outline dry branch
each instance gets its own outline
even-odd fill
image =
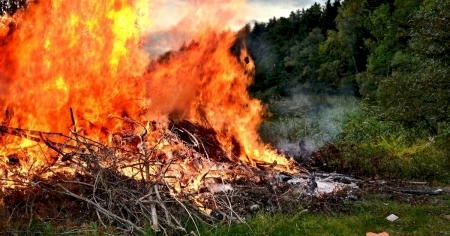
[[[130,226],[134,229],[142,234],[145,234],[145,231],[140,227],[134,224],[130,221],[126,219],[122,218],[115,214],[107,210],[98,204],[94,202],[89,199],[83,197],[73,193],[63,186],[59,184],[56,186],[60,188],[64,191],[62,193],[66,194],[70,196],[85,202],[95,207],[98,211],[107,216],[115,219],[125,224]]]

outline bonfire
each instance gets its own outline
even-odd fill
[[[264,111],[261,102],[248,96],[247,88],[252,82],[255,66],[245,47],[245,37],[249,30],[248,25],[238,32],[217,27],[218,20],[214,21],[216,25],[198,24],[191,41],[185,42],[180,48],[154,60],[142,47],[152,28],[151,11],[148,1],[115,0],[100,2],[84,0],[76,1],[30,1],[13,15],[3,15],[0,21],[0,104],[2,113],[0,129],[0,194],[4,217],[10,220],[36,219],[63,209],[79,208],[96,217],[104,225],[115,225],[126,232],[144,232],[144,226],[150,224],[154,230],[185,230],[181,219],[206,220],[213,218],[239,222],[246,213],[267,206],[280,208],[282,185],[278,186],[281,173],[284,177],[302,174],[302,169],[295,163],[261,141],[257,133]],[[225,4],[242,5],[231,0]],[[223,17],[236,12],[234,8]]]

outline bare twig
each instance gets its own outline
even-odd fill
[[[235,219],[241,221],[246,202],[259,202],[254,197],[268,199],[277,197],[277,192],[268,190],[267,186],[259,188],[255,185],[246,191],[260,191],[264,194],[245,195],[239,191],[228,193],[214,194],[202,192],[210,180],[222,179],[223,183],[230,183],[235,180],[251,183],[267,177],[270,165],[261,170],[233,162],[218,162],[215,156],[209,156],[206,149],[214,151],[215,144],[203,142],[198,130],[190,131],[184,128],[170,128],[152,129],[150,136],[147,128],[139,122],[127,117],[119,119],[132,125],[127,125],[125,130],[114,133],[117,142],[110,146],[81,135],[81,128],[76,126],[74,114],[71,109],[72,128],[70,135],[23,130],[0,126],[0,134],[10,134],[27,138],[31,137],[63,156],[65,162],[59,161],[43,167],[30,162],[27,166],[28,172],[17,172],[15,179],[25,180],[43,176],[52,176],[53,179],[43,177],[37,184],[65,197],[69,196],[72,201],[82,202],[89,205],[93,216],[97,215],[99,223],[105,227],[116,222],[125,234],[132,230],[143,234],[145,225],[150,221],[153,230],[169,234],[171,229],[186,232],[180,220],[184,218],[192,221],[199,235],[198,222],[202,221],[208,225],[214,218],[205,210],[214,210],[225,212],[228,220]],[[11,173],[5,177],[5,183],[25,189],[29,187],[29,181],[22,182],[10,179]],[[186,144],[174,129],[178,129],[187,135],[193,144]],[[28,208],[29,215],[36,214],[37,210]],[[281,199],[277,199],[277,204],[281,206]],[[13,168],[26,169],[17,165]],[[7,166],[6,160],[0,165]],[[235,157],[228,160],[239,160]],[[207,205],[206,201],[212,204]]]
[[[60,184],[57,184],[57,187],[61,188],[63,191],[62,193],[80,200],[85,202],[91,205],[97,209],[98,211],[106,216],[113,218],[118,221],[129,226],[130,226],[137,231],[142,234],[145,234],[145,231],[140,227],[139,227],[130,221],[126,219],[122,218],[115,214],[111,212],[110,212],[98,204],[86,198],[73,193],[66,188]]]

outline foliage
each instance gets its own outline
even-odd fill
[[[450,119],[448,115],[450,111],[450,92],[450,82],[449,78],[450,74],[450,47],[448,43],[450,39],[450,2],[437,0],[423,6],[421,10],[417,11],[412,18],[411,38],[408,50],[402,53],[397,54],[394,62],[397,67],[393,72],[391,77],[382,81],[380,87],[377,92],[379,102],[382,107],[386,119],[396,120],[408,124],[424,127],[427,133],[434,135],[440,134],[439,126],[443,123],[448,123]],[[390,99],[394,96],[397,99]],[[411,68],[411,64],[416,66]]]
[[[290,48],[290,52],[284,59],[285,63],[285,67],[294,74],[298,76],[297,80],[300,82],[306,82],[313,78],[317,78],[317,71],[320,66],[319,55],[319,45],[323,42],[325,38],[322,34],[320,28],[315,28],[303,41],[297,42],[294,46]]]
[[[443,0],[345,0],[332,3],[328,0],[324,6],[314,5],[310,8],[292,12],[289,18],[271,19],[268,24],[258,23],[249,37],[256,42],[265,42],[265,49],[248,47],[256,62],[257,77],[252,92],[270,102],[269,107],[274,116],[263,124],[261,132],[266,141],[274,143],[281,139],[296,140],[309,136],[324,135],[317,123],[308,123],[308,108],[321,106],[314,104],[305,104],[298,113],[280,105],[280,96],[284,97],[281,101],[287,101],[292,97],[338,94],[343,92],[360,97],[363,102],[360,110],[348,115],[337,142],[333,143],[340,152],[328,151],[326,145],[319,153],[325,164],[343,171],[352,171],[362,175],[410,178],[450,182],[448,173],[450,150],[450,92],[450,2]],[[292,90],[291,87],[301,87],[301,90]]]
[[[414,129],[408,128],[397,122],[380,120],[377,116],[379,113],[367,108],[364,108],[348,116],[345,125],[337,143],[341,151],[339,157],[334,156],[329,156],[323,157],[330,166],[339,170],[360,175],[371,176],[376,175],[386,177],[404,178],[431,181],[450,182],[450,175],[448,172],[448,166],[450,166],[449,149],[447,145],[449,139],[444,136],[423,136],[422,130],[418,128]]]
[[[336,0],[333,4],[328,0],[324,7],[317,3],[313,4],[310,8],[299,10],[292,12],[288,18],[282,17],[278,19],[274,18],[265,23],[256,22],[251,33],[247,39],[247,47],[255,62],[257,70],[256,71],[255,82],[251,90],[256,93],[261,93],[274,87],[272,96],[288,95],[287,89],[302,82],[309,81],[317,81],[317,71],[320,66],[321,62],[318,52],[319,45],[324,41],[327,30],[335,29],[336,25],[334,19],[337,14],[340,5],[340,1]]]

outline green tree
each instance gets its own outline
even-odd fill
[[[299,82],[313,81],[317,81],[317,70],[319,69],[321,62],[319,54],[319,45],[323,42],[325,38],[322,34],[321,29],[317,28],[310,32],[305,40],[298,42],[292,47],[291,46],[289,55],[284,58],[285,65],[288,69],[295,77]]]
[[[433,0],[423,5],[422,9],[416,12],[411,20],[412,26],[408,50],[397,52],[392,63],[396,68],[389,79],[382,81],[377,93],[379,102],[384,111],[384,118],[399,121],[412,126],[423,126],[428,128],[429,133],[434,135],[440,133],[440,127],[450,121],[450,92],[450,43],[450,3],[446,0]]]
[[[321,81],[327,81],[337,87],[348,87],[356,89],[356,84],[355,75],[365,71],[367,57],[369,52],[364,43],[364,38],[367,37],[368,32],[364,24],[367,18],[368,12],[364,7],[365,0],[348,0],[343,2],[336,19],[337,31],[329,30],[327,33],[327,38],[320,47],[320,54],[323,61],[318,72],[318,79]]]
[[[306,10],[301,19],[301,24],[304,24],[306,27],[306,32],[308,33],[312,31],[313,29],[321,27],[320,26],[320,25],[322,17],[322,8],[320,4],[318,3],[314,3],[311,7]]]
[[[336,30],[336,24],[335,20],[338,14],[338,10],[341,5],[340,0],[335,0],[333,4],[331,4],[331,0],[327,0],[324,7],[321,20],[321,28],[324,35],[326,35],[327,30]]]
[[[361,74],[357,79],[360,89],[360,93],[373,102],[376,100],[375,96],[379,83],[391,75],[393,68],[392,62],[395,54],[400,51],[405,50],[408,46],[410,26],[408,22],[413,14],[420,6],[421,0],[398,0],[389,2],[376,6],[381,2],[374,2],[367,4],[368,8],[373,9],[368,18],[365,25],[370,33],[370,37],[365,39],[365,46],[369,49],[370,53],[367,62],[367,73]]]

